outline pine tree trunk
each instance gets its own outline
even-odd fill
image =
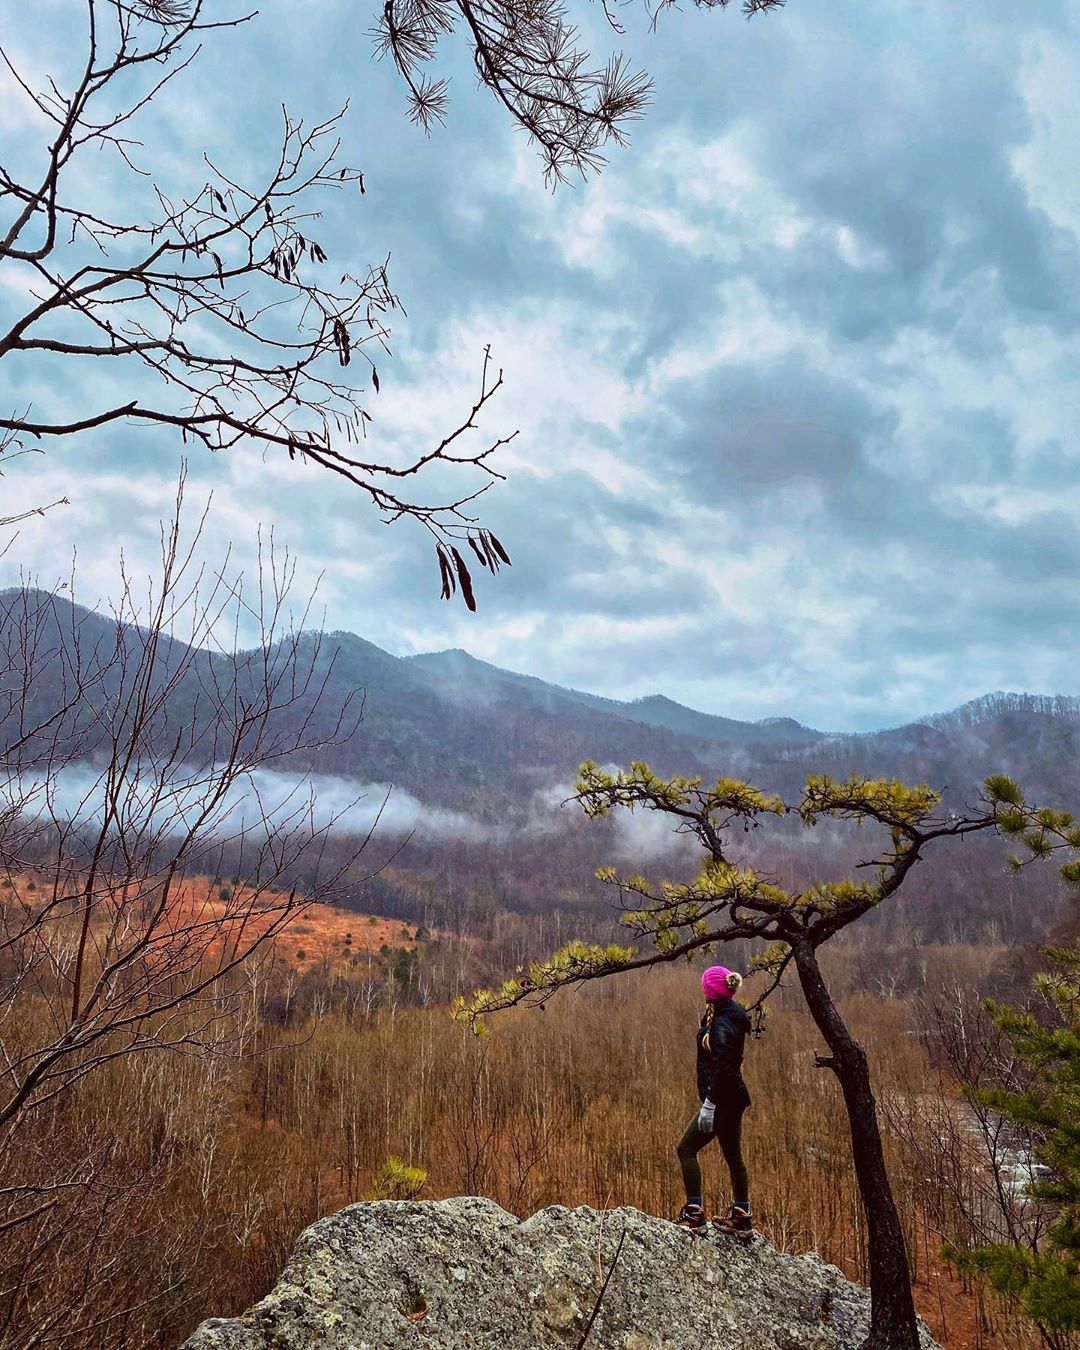
[[[849,1120],[854,1166],[867,1223],[872,1309],[871,1332],[862,1350],[918,1350],[919,1340],[905,1239],[886,1170],[866,1052],[851,1034],[831,998],[817,962],[814,948],[808,943],[793,943],[793,954],[808,1007],[832,1054],[828,1064],[840,1083]]]

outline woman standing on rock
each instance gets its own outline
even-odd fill
[[[705,969],[700,980],[707,1005],[697,1032],[697,1084],[701,1107],[689,1123],[677,1149],[687,1199],[676,1222],[701,1236],[709,1230],[703,1205],[701,1170],[697,1155],[713,1137],[717,1138],[730,1174],[733,1201],[728,1217],[713,1220],[718,1231],[730,1233],[751,1233],[753,1228],[749,1195],[748,1174],[741,1152],[741,1125],[744,1112],[751,1102],[741,1071],[745,1040],[751,1024],[747,1011],[733,999],[742,983],[742,975],[719,965]]]

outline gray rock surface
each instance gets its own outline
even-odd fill
[[[781,1255],[759,1236],[749,1241],[718,1235],[698,1239],[673,1224],[626,1207],[606,1212],[551,1207],[522,1222],[487,1199],[462,1197],[442,1201],[358,1203],[315,1223],[303,1233],[274,1291],[239,1318],[206,1320],[188,1340],[182,1350],[396,1350],[409,1347],[486,1350],[558,1350],[579,1345],[621,1238],[621,1252],[586,1344],[588,1350],[803,1350],[857,1350],[868,1329],[869,1294],[815,1255]],[[924,1350],[936,1344],[924,1333]]]

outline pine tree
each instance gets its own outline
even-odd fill
[[[1016,1055],[1031,1072],[1031,1085],[1021,1093],[992,1087],[979,1093],[980,1100],[1040,1137],[1033,1160],[1044,1165],[1046,1173],[1030,1187],[1030,1197],[1054,1208],[1054,1217],[1037,1249],[1008,1243],[989,1244],[972,1253],[947,1252],[958,1268],[982,1273],[997,1291],[1013,1300],[1037,1323],[1048,1345],[1059,1347],[1075,1344],[1070,1333],[1080,1332],[1080,945],[1047,950],[1052,969],[1036,977],[1035,987],[1042,1000],[1042,1009],[1018,1009],[990,1001],[985,1005],[995,1024],[1011,1039]]]

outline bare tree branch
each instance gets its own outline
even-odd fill
[[[78,436],[120,424],[166,428],[212,452],[227,452],[246,445],[328,472],[359,490],[385,521],[417,521],[452,564],[467,604],[472,596],[471,576],[456,544],[468,543],[482,567],[493,572],[508,558],[479,524],[472,505],[500,475],[492,460],[513,435],[481,439],[480,416],[503,385],[485,350],[479,392],[467,416],[432,447],[381,456],[366,451],[371,402],[380,392],[379,360],[389,356],[389,319],[401,307],[383,262],[358,268],[348,259],[331,281],[329,250],[319,241],[322,197],[365,188],[363,173],[340,160],[340,129],[347,108],[310,126],[283,109],[279,150],[262,176],[248,183],[205,156],[206,180],[191,193],[176,196],[139,164],[129,126],[198,55],[200,38],[212,29],[237,29],[251,16],[211,21],[202,0],[88,0],[83,70],[68,89],[35,87],[0,40],[0,55],[25,100],[50,122],[50,139],[38,176],[30,180],[0,162],[0,262],[5,280],[32,299],[0,335],[0,360],[8,360],[14,380],[31,358],[37,370],[64,372],[53,384],[88,404],[76,410],[0,409],[0,452]],[[150,199],[142,216],[133,191],[127,215],[111,216],[77,189],[68,170],[91,150],[113,154],[125,175],[145,178]],[[83,387],[71,374],[100,361],[120,364],[127,387],[121,397],[94,403],[91,380]],[[453,465],[465,477],[459,494],[428,497],[419,482],[438,465]]]

